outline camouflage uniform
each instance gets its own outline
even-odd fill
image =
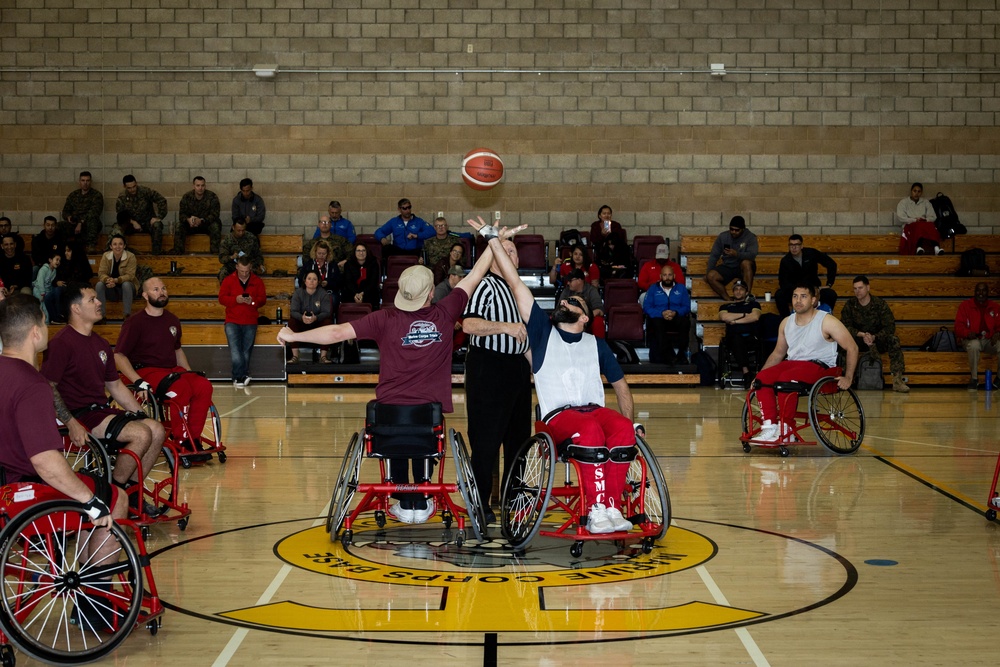
[[[899,338],[895,334],[895,320],[891,310],[884,300],[871,294],[868,306],[862,306],[854,296],[848,299],[841,313],[841,321],[855,339],[861,353],[867,351],[875,357],[883,353],[888,353],[891,373],[895,376],[902,376],[905,372],[905,364]],[[871,350],[858,335],[859,330],[875,335],[875,347]]]
[[[137,193],[133,196],[124,191],[120,194],[116,202],[116,214],[126,210],[132,219],[139,223],[142,231],[150,234],[153,254],[160,254],[162,249],[163,220],[167,213],[167,201],[161,194],[145,186],[137,186]],[[125,234],[130,235],[136,231],[130,224],[119,230]],[[155,223],[150,223],[154,217],[160,220]]]
[[[63,222],[61,226],[65,237],[69,239],[75,238],[75,228],[76,222],[71,222],[71,218],[82,223],[81,236],[80,240],[84,241],[88,247],[96,246],[99,234],[103,227],[101,217],[104,206],[103,196],[98,190],[91,188],[85,195],[81,189],[74,190],[67,198],[62,211]]]
[[[459,235],[449,231],[448,234],[443,240],[436,237],[424,241],[424,246],[426,266],[433,267],[440,261],[448,256],[452,246],[457,243],[461,243]]]
[[[231,234],[220,242],[219,261],[223,265],[218,275],[220,283],[227,276],[236,270],[235,260],[232,258],[233,254],[241,251],[250,257],[251,267],[254,272],[258,274],[263,264],[263,259],[258,238],[252,233],[247,230],[241,238],[236,238]]]
[[[202,199],[198,201],[193,190],[185,194],[180,201],[178,223],[174,235],[173,254],[183,254],[186,236],[193,233],[207,233],[210,241],[210,253],[220,253],[221,221],[221,206],[220,201],[214,192],[205,189]],[[191,228],[186,220],[193,215],[204,220],[203,224],[196,228]]]
[[[337,263],[349,257],[353,252],[353,246],[345,237],[331,233],[330,237],[323,239],[318,237],[304,241],[302,251],[303,261],[310,257],[311,251],[316,242],[321,240],[325,240],[331,249],[332,257],[328,259],[332,262]]]

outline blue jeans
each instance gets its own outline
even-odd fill
[[[244,325],[232,323],[225,323],[225,331],[231,355],[232,371],[232,379],[241,379],[249,376],[249,366],[250,358],[254,345],[257,325]]]

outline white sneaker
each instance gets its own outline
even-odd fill
[[[752,439],[760,441],[777,441],[779,434],[779,426],[773,423],[768,420],[764,420],[760,430],[756,436]]]
[[[615,532],[616,528],[608,514],[608,509],[602,504],[598,503],[591,506],[586,527],[591,534],[606,534]]]
[[[925,254],[925,252],[924,248],[920,247],[918,247],[915,252],[915,254],[920,255]]]
[[[243,378],[243,386],[245,387],[249,386],[251,382],[251,376],[247,376]]]
[[[428,499],[426,509],[415,509],[411,510],[412,514],[412,519],[411,523],[421,524],[426,522],[435,512],[435,505],[433,499]]]
[[[798,443],[802,441],[797,435],[792,427],[786,424],[782,424],[783,440],[789,443]]]
[[[413,518],[414,510],[410,509],[404,509],[398,502],[389,508],[388,513],[397,520],[406,523],[414,523]]]
[[[991,503],[994,507],[999,508],[1000,508],[1000,496],[994,496],[991,501]]]
[[[944,251],[943,250],[940,246],[935,246],[934,254],[937,255],[942,255]]]
[[[245,386],[242,379],[238,378],[235,378],[233,382],[234,388],[242,388]]]
[[[630,521],[623,516],[619,509],[612,507],[608,507],[606,511],[609,519],[613,525],[616,531],[629,531],[634,527],[631,521]]]

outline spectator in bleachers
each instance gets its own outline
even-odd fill
[[[630,246],[617,236],[613,234],[597,249],[596,259],[599,269],[602,282],[612,279],[631,279],[635,277],[635,261]]]
[[[828,255],[816,249],[804,246],[803,236],[793,233],[788,240],[789,252],[784,255],[779,263],[778,280],[779,286],[775,293],[775,300],[779,314],[783,317],[791,313],[791,295],[797,285],[805,283],[818,288],[821,302],[836,305],[837,295],[832,288],[837,275],[837,263]],[[826,288],[819,289],[821,284],[818,274],[818,266],[823,266],[826,270]]]
[[[434,274],[435,284],[439,283],[445,278],[452,267],[464,268],[465,254],[465,246],[461,243],[454,243],[449,249],[448,254],[441,258],[436,262],[430,266]]]
[[[573,269],[566,278],[565,287],[557,298],[557,304],[563,300],[573,296],[579,296],[587,304],[590,315],[590,321],[587,328],[588,332],[599,338],[605,338],[605,313],[604,304],[599,290],[587,282],[585,273],[580,269]]]
[[[450,254],[454,245],[462,238],[474,239],[472,235],[467,233],[458,233],[450,231],[447,221],[444,217],[437,217],[433,224],[435,236],[424,241],[424,255],[425,265],[436,271],[435,267]]]
[[[207,234],[210,242],[210,252],[214,254],[219,253],[221,234],[221,204],[217,195],[206,188],[207,184],[205,178],[197,175],[193,180],[193,189],[182,196],[179,207],[179,215],[177,227],[174,234],[173,254],[183,254],[185,250],[185,239],[188,234]]]
[[[644,291],[648,290],[650,286],[659,281],[662,268],[668,265],[673,269],[676,283],[685,284],[685,279],[683,268],[676,262],[670,259],[669,254],[669,246],[666,244],[659,244],[656,248],[654,258],[645,262],[640,269],[637,280],[640,289]]]
[[[726,349],[732,353],[742,370],[744,388],[749,389],[752,381],[748,345],[757,341],[757,324],[762,314],[760,306],[752,294],[747,291],[746,285],[740,278],[733,283],[733,300],[720,306],[719,319],[726,324],[725,335]],[[720,366],[726,360],[720,359]]]
[[[741,278],[746,283],[748,292],[752,293],[753,281],[756,271],[756,257],[758,253],[758,238],[746,228],[745,219],[741,216],[734,216],[730,221],[728,230],[719,234],[714,243],[708,258],[708,270],[704,280],[721,299],[726,300],[730,299],[725,287],[736,278]]]
[[[104,207],[104,202],[102,193],[92,187],[92,177],[90,171],[81,171],[79,177],[80,188],[72,192],[67,197],[62,212],[62,217],[65,222],[64,227],[64,236],[68,239],[74,239],[85,244],[86,252],[91,253],[96,251],[98,237],[103,226],[101,219]]]
[[[12,235],[15,239],[15,245],[17,253],[23,253],[25,245],[24,240],[20,235],[20,233],[12,230],[12,222],[10,218],[6,216],[0,216],[0,239],[7,235]]]
[[[383,257],[398,254],[421,256],[423,248],[424,241],[436,235],[434,227],[412,213],[412,205],[409,199],[404,198],[399,200],[398,205],[399,215],[390,219],[374,232],[375,239],[381,242],[383,246]]]
[[[921,254],[932,252],[937,255],[942,254],[940,233],[934,223],[937,217],[933,207],[927,199],[922,198],[923,190],[922,183],[912,183],[910,197],[904,197],[896,207],[895,216],[897,223],[903,226],[899,247],[899,253],[908,255]]]
[[[168,211],[167,201],[159,192],[144,186],[139,186],[134,176],[130,174],[123,177],[124,190],[118,197],[116,203],[116,214],[128,213],[128,219],[119,214],[119,232],[128,235],[141,231],[150,234],[152,252],[155,256],[162,253],[163,220],[166,216]]]
[[[250,360],[254,345],[260,309],[267,301],[265,286],[261,278],[253,273],[250,256],[243,255],[236,259],[235,272],[225,277],[220,287],[219,301],[225,308],[225,331],[231,356],[232,372],[235,388],[242,388],[250,385]]]
[[[244,178],[239,183],[240,190],[232,201],[231,216],[234,223],[238,220],[243,222],[249,231],[257,237],[261,234],[265,223],[266,211],[264,200],[253,191],[253,181],[249,178]]]
[[[256,236],[248,230],[245,222],[241,220],[234,220],[230,235],[220,242],[219,262],[223,265],[218,275],[220,283],[229,275],[236,270],[236,260],[243,255],[248,258],[255,274],[262,275],[265,271],[264,262],[259,242]]]
[[[108,302],[121,300],[123,304],[123,313],[125,318],[130,317],[133,299],[136,293],[136,275],[138,266],[136,256],[126,248],[126,239],[120,234],[114,234],[110,241],[110,249],[101,256],[98,271],[98,278],[95,288],[98,300],[103,304]]]
[[[34,267],[34,273],[36,277],[39,269],[47,263],[52,251],[61,254],[65,244],[65,239],[63,235],[57,228],[57,222],[55,216],[45,216],[42,231],[32,237],[31,257]]]
[[[908,393],[909,389],[903,378],[905,374],[905,362],[899,338],[895,334],[896,325],[894,316],[888,305],[883,299],[870,294],[870,282],[867,276],[859,275],[854,278],[853,285],[854,296],[846,301],[840,317],[842,323],[854,338],[861,354],[867,352],[878,358],[880,354],[887,353],[890,360],[890,369],[893,376],[893,392]]]
[[[978,370],[981,353],[999,354],[1000,350],[1000,304],[989,299],[989,289],[987,283],[981,282],[975,286],[974,297],[961,303],[957,312],[954,325],[956,338],[964,347],[967,353],[970,372],[969,389],[978,389]],[[996,371],[1000,375],[1000,367]],[[994,383],[998,383],[995,375]]]
[[[621,245],[627,245],[627,235],[620,223],[612,219],[613,213],[611,207],[607,205],[602,205],[598,211],[598,219],[592,223],[590,230],[590,246],[596,258],[599,254],[602,246],[608,238],[613,237],[618,238]]]
[[[600,288],[600,270],[597,264],[592,262],[587,248],[582,246],[574,246],[570,252],[570,256],[561,262],[554,265],[549,276],[551,284],[559,286],[565,283],[566,277],[574,270],[580,270],[585,274],[587,282],[595,288]]]
[[[436,283],[431,303],[435,303],[446,297],[464,276],[466,271],[460,266],[453,266],[448,269],[447,275],[443,279]],[[460,328],[461,321],[455,324]]]
[[[301,286],[295,290],[291,302],[288,326],[293,332],[301,332],[332,324],[336,305],[332,294],[321,288],[320,283],[320,277],[315,270],[309,270],[304,275]],[[287,363],[294,364],[299,362],[299,344],[292,341],[289,345],[291,355]],[[329,354],[330,346],[326,345],[320,347],[320,363],[327,364],[332,363]]]
[[[312,245],[308,261],[304,262],[298,276],[300,288],[304,283],[305,274],[311,271],[316,273],[319,279],[319,287],[336,295],[335,301],[339,300],[341,285],[341,273],[337,265],[330,260],[331,251],[329,246],[325,240],[320,239],[317,243]]]
[[[53,300],[54,292],[54,284],[58,267],[61,263],[62,253],[57,249],[50,251],[50,255],[45,263],[40,266],[38,273],[33,282],[33,294],[43,305],[43,311],[46,317],[46,323],[52,323],[53,315],[58,312],[58,303],[49,303]]]
[[[353,224],[349,219],[342,217],[342,207],[339,201],[333,200],[329,203],[328,210],[332,226],[333,233],[346,238],[351,245],[356,241],[356,232]]]
[[[304,259],[311,256],[314,245],[322,240],[328,248],[330,261],[336,264],[340,264],[347,259],[351,252],[353,243],[343,236],[333,231],[331,217],[327,214],[320,214],[318,219],[316,232],[312,238],[303,242],[302,253]]]
[[[94,274],[84,249],[83,241],[69,241],[63,251],[62,259],[57,269],[55,281],[51,292],[46,295],[46,306],[51,323],[65,323],[65,316],[61,309],[62,295],[69,283],[76,282],[88,284]]]
[[[690,296],[685,286],[675,282],[673,270],[669,265],[661,268],[660,281],[650,287],[643,302],[643,310],[647,317],[646,323],[650,362],[671,365],[678,363],[686,363],[690,326]]]
[[[380,268],[376,259],[370,256],[367,246],[362,242],[356,242],[352,256],[348,258],[343,268],[341,295],[341,303],[369,303],[374,311],[379,308],[380,290]]]
[[[19,292],[31,296],[32,290],[32,266],[28,256],[17,250],[16,235],[7,232],[0,242],[1,253],[0,258],[0,278],[6,286],[8,296]]]

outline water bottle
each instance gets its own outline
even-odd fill
[[[279,306],[276,310],[276,321],[279,325],[283,324],[283,315],[282,308]]]
[[[680,264],[682,268],[686,269],[688,264],[687,257],[686,255],[681,255],[680,260]]]
[[[986,391],[993,391],[993,374],[992,370],[986,370],[985,375],[985,387]]]

